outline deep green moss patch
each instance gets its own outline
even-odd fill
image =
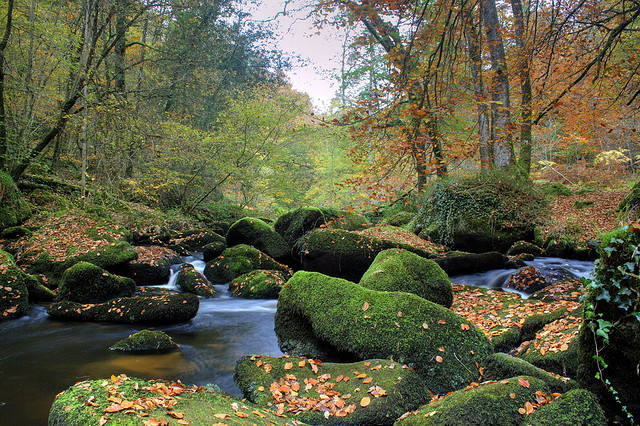
[[[186,322],[196,316],[199,306],[199,300],[197,296],[187,293],[179,294],[165,294],[117,298],[105,303],[95,304],[84,304],[67,301],[55,303],[48,308],[47,312],[52,318],[62,320],[101,322],[128,323],[162,324]]]
[[[279,216],[274,225],[275,230],[281,235],[291,248],[296,241],[306,233],[323,225],[339,216],[338,210],[332,209],[324,209],[313,207],[302,207]]]
[[[291,269],[253,247],[243,244],[226,249],[219,257],[207,263],[204,272],[205,277],[213,284],[218,284],[229,283],[235,278],[257,269],[268,270],[277,270],[282,272],[289,278],[292,274]]]
[[[229,289],[232,296],[256,299],[276,299],[282,287],[286,282],[288,277],[280,271],[260,270],[255,270],[241,276],[231,281]]]
[[[536,410],[527,420],[527,425],[536,426],[575,426],[579,425],[590,426],[606,426],[608,422],[600,405],[595,395],[584,389],[577,389],[568,392],[549,404],[544,405]]]
[[[6,173],[0,170],[0,230],[18,225],[31,216],[31,209],[28,203],[25,201],[11,177]]]
[[[549,397],[552,393],[542,380],[528,376],[519,376],[497,382],[489,383],[454,392],[444,398],[433,401],[395,423],[397,426],[420,425],[454,426],[465,425],[525,425],[527,420],[526,411],[522,413],[518,410],[526,410],[527,405],[536,403],[537,391]]]
[[[110,347],[111,350],[130,352],[166,352],[176,349],[180,346],[174,342],[173,339],[164,332],[156,330],[143,330],[133,334],[124,339],[120,340]]]
[[[45,287],[34,277],[27,274],[18,267],[15,263],[12,255],[0,249],[0,320],[18,317],[27,313],[29,303],[51,300],[53,295],[51,291]]]
[[[228,246],[234,246],[240,244],[245,244],[253,246],[259,250],[276,259],[283,258],[289,254],[289,246],[282,236],[270,227],[267,223],[260,219],[254,218],[246,217],[237,221],[231,226],[227,232],[226,238]]]
[[[491,344],[484,333],[471,323],[439,305],[409,293],[373,291],[345,280],[311,272],[299,271],[288,282],[280,293],[275,320],[275,327],[281,349],[291,355],[310,356],[322,359],[353,359],[386,358],[409,364],[426,380],[427,386],[435,392],[448,391],[456,389],[478,379],[477,364],[493,351]]]
[[[359,284],[364,287],[374,290],[383,291],[401,291],[411,293],[448,308],[452,305],[453,297],[451,283],[447,274],[434,262],[402,249],[387,249],[378,254],[369,268],[362,277]]]
[[[176,279],[176,284],[183,292],[192,293],[199,296],[207,298],[210,297],[215,297],[217,294],[214,287],[204,275],[195,269],[193,265],[185,263],[180,266],[180,270]]]
[[[491,355],[483,362],[484,370],[484,379],[497,381],[516,376],[525,375],[535,377],[545,382],[549,389],[553,392],[563,393],[575,388],[578,386],[576,382],[567,378],[552,374],[523,360],[504,353],[496,353]]]
[[[66,300],[81,303],[100,303],[114,298],[121,297],[132,296],[135,292],[137,288],[136,283],[130,278],[122,277],[111,274],[105,270],[91,263],[85,262],[78,262],[70,268],[65,271],[60,282],[58,296],[58,300]]]
[[[517,241],[510,247],[506,254],[512,256],[523,254],[530,254],[535,256],[539,256],[542,252],[542,248],[532,243],[525,241]]]
[[[422,378],[415,372],[396,362],[376,359],[353,363],[327,363],[304,358],[245,356],[237,362],[234,375],[236,382],[248,400],[265,407],[284,404],[285,411],[290,412],[298,419],[313,424],[334,425],[390,425],[403,413],[417,408],[431,397]]]
[[[85,381],[77,383],[57,396],[50,410],[48,422],[49,426],[82,426],[103,424],[124,425],[142,425],[146,420],[150,424],[173,426],[184,424],[195,426],[209,426],[213,424],[254,425],[301,425],[302,423],[258,406],[215,391],[208,391],[209,387],[187,386],[182,384],[155,380],[151,381],[128,377],[123,374],[102,380]]]

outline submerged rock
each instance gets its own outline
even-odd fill
[[[448,308],[452,306],[453,296],[451,282],[447,274],[432,260],[426,259],[415,254],[402,249],[387,249],[378,254],[369,268],[362,277],[359,284],[364,287],[374,290],[383,291],[401,291],[411,293]]]
[[[130,352],[164,352],[173,350],[179,347],[167,334],[161,331],[153,330],[143,330],[141,331],[130,335],[126,338],[119,341],[109,348],[112,350]]]
[[[266,407],[284,404],[285,411],[294,414],[297,419],[312,424],[334,425],[392,425],[398,416],[408,411],[416,409],[431,397],[424,381],[416,372],[395,361],[374,359],[353,363],[331,363],[318,361],[311,359],[282,357],[280,358],[254,356],[244,356],[237,362],[234,374],[235,380],[246,398],[250,401]]]
[[[68,301],[64,301],[52,304],[46,312],[53,318],[63,320],[102,322],[127,323],[164,324],[185,322],[193,318],[197,314],[199,306],[199,300],[197,296],[187,293],[179,294],[164,294],[145,296],[124,297],[115,299],[108,302],[95,304],[85,304]]]
[[[287,283],[280,292],[275,320],[275,328],[281,350],[291,355],[308,356],[325,360],[361,360],[371,358],[392,358],[396,361],[409,364],[425,379],[428,387],[434,392],[446,392],[460,388],[479,378],[478,364],[494,351],[486,335],[473,324],[458,315],[439,305],[409,293],[373,291],[345,280],[311,272],[299,271]]]

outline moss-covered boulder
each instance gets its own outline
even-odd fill
[[[575,381],[552,374],[521,359],[504,353],[494,353],[487,358],[482,364],[484,368],[484,379],[497,381],[517,376],[525,375],[535,377],[545,382],[552,392],[563,393],[575,388],[579,385]]]
[[[525,241],[517,241],[509,248],[506,254],[511,256],[515,256],[523,254],[530,254],[534,256],[538,256],[542,254],[542,248],[532,243]]]
[[[156,324],[165,324],[185,322],[190,320],[197,314],[199,306],[199,298],[193,294],[183,293],[179,294],[163,294],[144,296],[122,297],[107,302],[95,304],[85,304],[68,301],[57,302],[49,306],[47,312],[52,318],[62,320],[100,322]]]
[[[171,337],[162,331],[154,330],[142,330],[142,331],[129,335],[128,337],[117,342],[112,347],[111,345],[110,350],[129,352],[167,352],[179,348],[179,345],[175,343]]]
[[[311,424],[334,425],[392,425],[397,417],[408,411],[416,409],[430,399],[430,395],[423,379],[414,371],[394,361],[376,359],[352,363],[331,363],[302,358],[245,356],[237,362],[234,374],[236,382],[247,399],[264,407],[284,405],[285,412],[290,412],[297,419]]]
[[[105,379],[79,382],[57,395],[50,410],[48,422],[49,426],[81,426],[106,424],[121,425],[134,425],[151,424],[172,426],[182,424],[193,426],[210,426],[214,424],[230,424],[243,426],[262,425],[302,425],[302,422],[288,418],[282,414],[224,394],[210,386],[186,386],[180,382],[150,381],[120,375]]]
[[[451,391],[478,379],[477,364],[493,352],[492,346],[485,334],[474,325],[444,307],[409,293],[376,291],[367,289],[348,281],[312,272],[298,271],[287,283],[280,292],[275,319],[275,328],[281,350],[292,355],[307,356],[329,360],[353,360],[373,358],[390,358],[410,365],[425,379],[429,388],[435,392]]]
[[[25,273],[17,267],[13,261],[13,257],[8,253],[0,250],[0,319],[6,319],[15,318],[28,313],[29,295],[25,281]]]
[[[399,227],[405,226],[406,225],[413,220],[416,214],[415,212],[403,211],[399,211],[387,217],[384,217],[381,223]]]
[[[557,426],[604,426],[609,424],[600,405],[596,396],[590,392],[584,389],[576,389],[570,391],[551,402],[540,407],[528,418],[526,424],[533,426],[546,426],[550,425]]]
[[[601,236],[600,257],[594,266],[594,280],[589,283],[585,307],[585,318],[578,337],[578,379],[582,385],[596,394],[607,409],[615,413],[623,404],[636,419],[640,418],[640,372],[638,368],[640,361],[640,302],[638,296],[640,289],[640,235],[634,227],[625,227]],[[614,397],[605,383],[605,379],[617,393]],[[618,397],[621,403],[615,402]],[[603,363],[609,366],[605,369]]]
[[[506,252],[513,243],[520,240],[532,240],[535,227],[543,221],[547,206],[543,194],[527,180],[515,178],[512,174],[492,172],[469,177],[441,179],[436,182],[428,189],[420,211],[415,222],[417,234],[422,237],[458,250],[476,253],[492,251]]]
[[[503,287],[513,289],[527,293],[533,293],[542,289],[548,285],[548,283],[545,278],[538,269],[532,266],[528,266],[523,268],[519,269],[509,276]]]
[[[544,194],[552,197],[565,196],[569,196],[573,195],[572,191],[566,186],[561,183],[542,180],[543,181],[535,181],[536,185],[541,189]]]
[[[291,269],[275,260],[269,256],[253,247],[243,244],[228,248],[217,258],[207,263],[204,272],[205,277],[213,284],[218,284],[229,283],[235,278],[254,270],[277,270],[282,272],[289,278],[292,274]]]
[[[504,268],[507,261],[507,257],[501,253],[495,252],[489,252],[477,254],[458,254],[434,259],[435,262],[450,276],[476,273],[496,269],[500,269]]]
[[[205,298],[214,297],[217,295],[215,288],[204,275],[195,269],[193,265],[184,262],[180,267],[176,280],[176,286],[184,292],[191,293]]]
[[[203,247],[203,258],[204,262],[208,262],[216,258],[221,255],[226,248],[227,248],[226,241],[216,241],[208,244]]]
[[[137,258],[129,263],[123,275],[132,278],[138,286],[163,284],[168,283],[171,271],[170,266],[176,264],[182,263],[182,257],[172,250],[166,247],[158,246],[137,246],[133,248],[137,253]]]
[[[226,244],[226,239],[222,236],[215,232],[210,230],[191,230],[191,231],[176,233],[167,241],[167,246],[181,255],[189,255],[195,252],[203,252],[205,246],[212,243],[219,243]]]
[[[364,287],[374,290],[383,291],[402,291],[414,294],[448,308],[452,305],[453,297],[451,283],[447,274],[432,260],[426,259],[415,254],[402,249],[387,249],[378,254],[369,268],[362,277],[359,284]]]
[[[240,244],[244,244],[251,245],[275,259],[279,259],[289,255],[289,247],[283,237],[262,220],[255,218],[245,217],[235,222],[229,229],[226,236],[228,246],[234,246]]]
[[[475,425],[479,426],[490,425],[527,425],[527,412],[534,412],[533,404],[537,404],[538,397],[547,399],[552,397],[551,392],[542,380],[528,376],[519,376],[497,382],[478,385],[477,383],[465,389],[454,392],[443,398],[435,400],[397,421],[394,425],[401,426],[417,425],[424,426],[433,425],[444,426]]]
[[[60,282],[58,295],[57,299],[60,301],[65,300],[80,303],[99,303],[119,297],[131,296],[136,292],[137,287],[134,281],[129,278],[117,276],[109,273],[105,270],[93,264],[86,262],[79,262],[65,271]]]
[[[23,198],[13,180],[7,173],[0,171],[0,230],[18,225],[31,216],[31,209],[29,205]]]
[[[339,212],[335,209],[331,209],[311,207],[302,207],[281,215],[276,221],[274,225],[275,231],[279,233],[291,248],[296,241],[306,233],[323,225],[339,216]]]
[[[229,289],[232,296],[254,299],[277,299],[280,291],[288,278],[282,271],[262,270],[255,270],[234,279],[229,285]]]

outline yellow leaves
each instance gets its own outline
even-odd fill
[[[230,416],[229,414],[221,413],[217,413],[213,415],[216,418],[223,420],[230,420]]]
[[[527,415],[527,416],[533,413],[535,410],[533,406],[530,402],[527,401],[524,407],[520,407],[518,410],[519,413],[523,415]]]
[[[363,312],[364,311],[367,311],[369,308],[369,303],[365,301],[362,307]]]
[[[367,407],[371,402],[371,398],[369,397],[363,397],[360,402],[360,406],[363,407]]]
[[[284,366],[284,370],[291,370],[293,367],[293,363],[289,362],[286,362]]]

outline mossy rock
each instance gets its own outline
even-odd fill
[[[172,236],[167,243],[167,247],[168,247],[182,255],[189,255],[195,252],[203,252],[205,246],[209,244],[218,242],[221,243],[226,244],[226,239],[215,232],[208,230],[192,230],[192,231],[177,233]]]
[[[527,266],[517,270],[509,276],[503,287],[513,289],[527,293],[534,293],[541,290],[546,287],[548,283],[545,278],[538,269],[532,266]]]
[[[142,425],[144,420],[156,419],[153,423],[174,426],[185,424],[193,426],[210,426],[214,424],[230,424],[243,426],[262,425],[302,424],[283,415],[277,415],[272,411],[213,390],[211,386],[200,387],[196,386],[187,387],[180,383],[174,383],[157,380],[146,380],[120,375],[100,380],[78,382],[57,396],[50,409],[48,421],[48,426],[76,426],[99,425],[103,420],[107,420],[106,424],[121,425]],[[114,394],[123,401],[118,404],[112,401]],[[153,409],[148,406],[140,405],[140,401],[149,402]],[[121,407],[130,403],[132,408],[125,409]],[[138,416],[143,413],[143,417]]]
[[[167,352],[179,348],[179,345],[175,343],[171,337],[162,331],[154,330],[142,330],[142,331],[129,335],[128,337],[117,342],[112,347],[111,345],[110,350],[129,352]]]
[[[404,226],[411,222],[417,213],[405,211],[399,211],[388,217],[384,217],[381,223],[386,224],[393,226],[400,227]]]
[[[18,239],[24,237],[28,237],[32,235],[32,231],[28,228],[23,226],[15,226],[4,229],[0,233],[0,239],[6,239],[11,240]]]
[[[18,225],[30,217],[32,213],[29,204],[25,201],[11,177],[6,173],[0,170],[0,230]]]
[[[631,189],[629,194],[621,201],[617,208],[617,211],[627,214],[629,221],[639,218],[640,198],[640,179],[635,182]]]
[[[586,289],[581,279],[569,279],[560,281],[554,284],[552,284],[533,294],[528,298],[533,299],[537,299],[546,302],[571,301],[576,302],[580,302],[583,296],[586,292]]]
[[[283,258],[289,254],[289,246],[282,236],[261,219],[246,217],[237,221],[231,226],[227,232],[226,238],[228,246],[234,246],[240,244],[244,244],[251,245],[275,259]]]
[[[216,258],[222,254],[227,247],[226,241],[216,241],[203,246],[203,258],[204,262],[208,262]]]
[[[311,424],[334,425],[392,425],[397,417],[408,411],[416,409],[431,397],[424,381],[416,372],[394,361],[375,359],[353,363],[334,363],[315,361],[311,359],[282,357],[278,358],[254,356],[244,356],[237,362],[234,374],[236,382],[247,399],[264,407],[274,406],[284,402],[286,411],[295,414],[295,418]]]
[[[25,273],[25,279],[24,281],[29,293],[29,303],[33,304],[36,303],[45,303],[53,301],[57,295],[50,289],[44,285],[45,280],[42,275],[30,275]]]
[[[292,274],[291,269],[275,260],[269,256],[253,247],[243,244],[228,248],[217,258],[207,263],[204,272],[205,277],[213,284],[219,284],[228,283],[240,276],[254,270],[277,270],[283,272],[288,279]]]
[[[180,267],[176,280],[176,285],[184,292],[191,293],[204,298],[215,297],[217,294],[214,287],[204,275],[195,269],[193,265],[184,262]]]
[[[359,284],[364,287],[379,291],[399,291],[411,293],[448,308],[452,306],[453,296],[451,282],[447,274],[432,260],[426,259],[415,254],[402,249],[387,249],[378,254],[369,268],[362,277]]]
[[[255,270],[234,279],[230,284],[229,289],[232,296],[254,299],[277,299],[280,291],[288,278],[282,271],[262,270]]]
[[[573,194],[570,188],[558,182],[542,181],[536,182],[546,196],[547,195],[554,197],[561,196],[570,196]]]
[[[292,248],[297,240],[308,232],[323,225],[339,216],[339,212],[335,209],[331,209],[311,207],[302,207],[281,215],[276,221],[274,225],[275,231],[279,233]]]
[[[132,279],[118,276],[109,273],[105,270],[91,263],[85,262],[78,262],[63,273],[60,283],[57,300],[61,301],[65,300],[80,303],[99,303],[120,297],[132,296],[135,292],[137,288],[136,284]]]
[[[25,281],[25,273],[14,264],[13,257],[8,253],[0,250],[0,288],[0,319],[7,319],[19,317],[26,314],[29,308],[29,295]]]
[[[326,224],[328,228],[336,229],[340,229],[350,231],[357,231],[365,229],[372,225],[370,221],[364,216],[356,214],[352,212],[343,211],[339,211],[338,216],[331,220]]]
[[[47,312],[52,318],[61,320],[120,323],[130,324],[134,323],[153,324],[166,324],[186,322],[196,316],[199,306],[199,298],[193,294],[183,293],[179,294],[164,294],[144,296],[138,296],[118,298],[104,303],[94,304],[84,304],[68,301],[57,302],[49,306]]]
[[[545,382],[552,392],[563,393],[575,388],[579,385],[575,381],[552,374],[520,358],[514,357],[504,353],[494,353],[487,358],[482,364],[484,368],[484,374],[483,379],[497,381],[516,376],[525,375],[535,377]]]
[[[542,254],[542,248],[532,243],[525,241],[517,241],[510,247],[506,254],[512,256],[516,256],[524,253],[533,255],[538,256]]]
[[[496,382],[485,384],[454,392],[441,399],[431,402],[394,424],[398,426],[421,425],[453,426],[466,425],[526,425],[527,417],[519,412],[519,409],[524,409],[526,403],[532,404],[537,402],[535,393],[539,392],[551,398],[551,392],[544,382],[537,378],[529,376],[518,376]]]
[[[504,268],[507,261],[507,257],[499,252],[494,251],[477,254],[473,254],[463,253],[452,255],[448,253],[446,257],[437,258],[433,260],[450,276],[469,274],[491,270]]]
[[[138,286],[164,284],[168,282],[171,274],[171,265],[183,263],[182,257],[172,250],[166,247],[158,246],[135,246],[134,249],[138,254],[138,258],[128,263],[126,270],[123,275],[133,279]]]
[[[538,408],[527,420],[527,425],[536,426],[546,426],[550,425],[559,426],[604,426],[609,424],[600,405],[596,396],[590,392],[584,389],[576,389],[570,391],[553,401]]]
[[[477,364],[494,351],[486,335],[474,325],[458,315],[439,305],[409,293],[393,292],[383,292],[367,289],[348,281],[312,272],[298,271],[287,283],[280,292],[275,319],[275,328],[281,350],[291,355],[310,356],[328,360],[360,360],[372,358],[386,358],[409,364],[423,377],[433,392],[444,392],[454,390],[478,379]]]

